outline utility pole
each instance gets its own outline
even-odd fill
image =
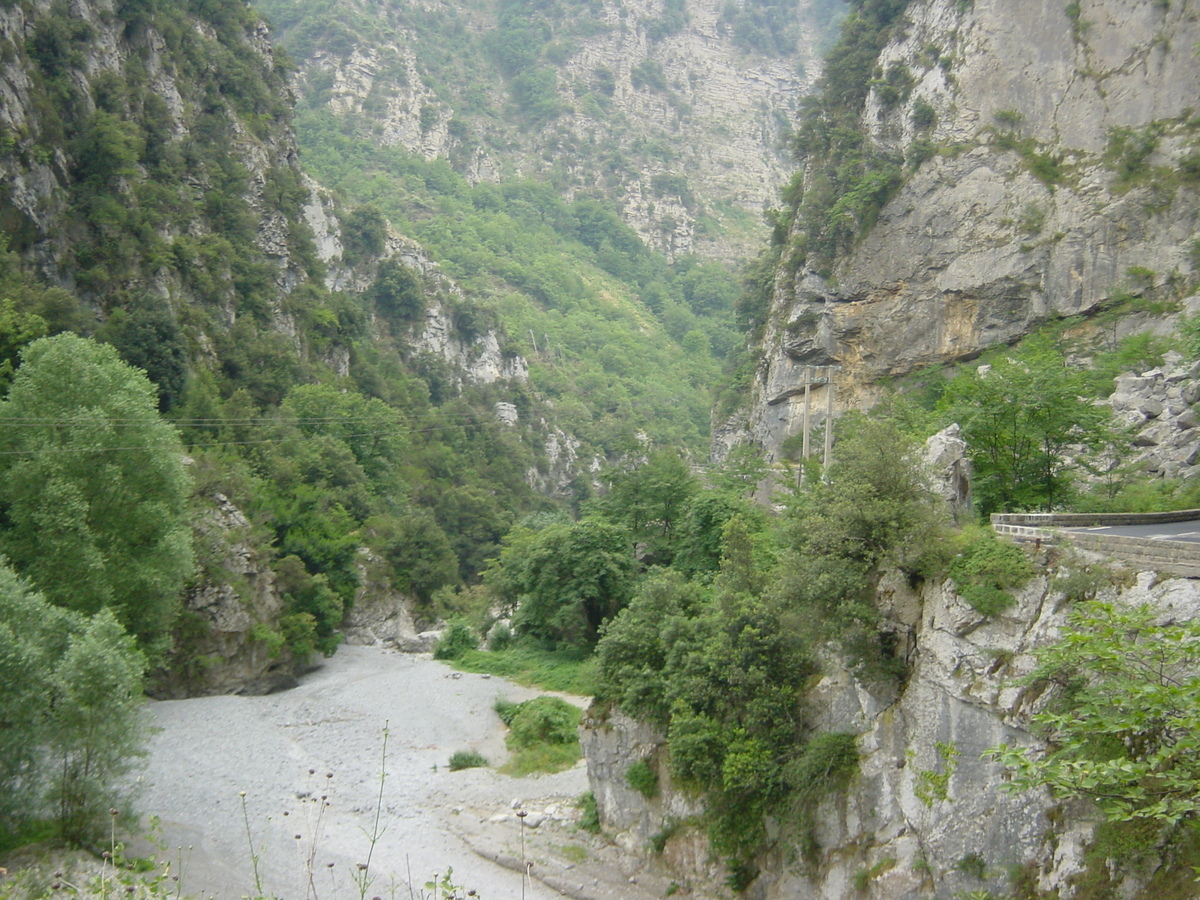
[[[810,455],[810,400],[812,373],[810,365],[804,367],[804,395],[802,419],[802,431],[803,435],[802,450],[802,459],[807,460]]]
[[[833,441],[834,381],[832,374],[834,368],[829,366],[826,384],[827,398],[825,424],[823,466],[827,468],[830,463]]]

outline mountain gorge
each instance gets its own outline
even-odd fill
[[[532,177],[552,185],[565,196],[601,197],[614,206],[647,244],[672,258],[691,253],[734,261],[746,256],[758,239],[760,210],[771,203],[789,165],[783,145],[791,114],[818,67],[817,44],[838,8],[830,2],[798,8],[782,3],[755,3],[741,9],[713,3],[486,3],[421,5],[267,2],[260,4],[301,69],[295,87],[305,110],[324,110],[366,140],[403,148],[426,159],[443,159],[472,184]]]
[[[1194,659],[1200,603],[1194,578],[1128,570],[1050,539],[1023,548],[968,520],[994,511],[1156,509],[1200,505],[1199,96],[1200,14],[1189,0],[1080,0],[1052,7],[1023,0],[812,0],[466,0],[0,0],[0,388],[0,628],[0,685],[13,693],[79,636],[104,628],[132,674],[122,696],[135,718],[143,667],[156,697],[281,690],[345,641],[498,658],[506,649],[565,661],[596,696],[582,728],[596,826],[686,896],[1186,900],[1200,859]],[[40,787],[34,762],[56,736],[57,675],[0,707],[34,711],[14,785]],[[115,486],[151,480],[132,427],[152,436],[170,494],[124,505]],[[1150,686],[1068,652],[1093,639],[1101,655],[1162,676]],[[160,555],[159,532],[173,541],[169,578],[113,579]],[[833,453],[797,471],[806,413]],[[1129,687],[1169,723],[1103,705]],[[34,630],[40,596],[74,610]],[[1166,635],[1185,656],[1145,664]],[[0,840],[26,826],[0,802]],[[1109,714],[1103,738],[1070,731]],[[1066,777],[1040,777],[1065,752]]]

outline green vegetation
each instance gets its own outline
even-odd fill
[[[582,811],[579,826],[581,830],[594,834],[599,833],[601,827],[598,816],[595,797],[593,793],[589,791],[581,796],[576,804]]]
[[[593,198],[562,201],[556,186],[523,180],[471,186],[443,161],[428,162],[397,147],[380,147],[348,135],[327,111],[301,113],[296,127],[308,166],[321,181],[362,203],[380,208],[398,229],[417,239],[506,329],[514,350],[529,359],[532,382],[555,403],[559,424],[607,456],[627,452],[637,429],[652,434],[659,443],[699,451],[708,432],[709,391],[735,341],[731,306],[738,292],[736,277],[725,267],[686,257],[670,267],[605,205]]]
[[[976,610],[988,616],[999,615],[1014,604],[1011,591],[1023,586],[1034,574],[1033,566],[1021,548],[1012,542],[998,538],[990,529],[974,528],[965,531],[961,550],[950,563],[948,573],[961,597]]]
[[[589,652],[572,648],[549,650],[525,642],[507,649],[486,651],[478,650],[467,651],[454,661],[455,667],[464,671],[490,674],[506,678],[520,684],[584,696],[593,696],[596,691],[596,661]]]
[[[1090,402],[1084,372],[1066,365],[1065,359],[1046,337],[1035,337],[1025,341],[1017,351],[996,358],[987,370],[962,370],[946,388],[943,403],[951,419],[959,421],[975,468],[974,494],[978,514],[1021,509],[1052,509],[1065,504],[1071,496],[1071,475],[1067,449],[1076,445],[1097,446],[1105,434],[1106,414]]]
[[[27,345],[6,399],[0,405],[0,483],[2,487],[0,547],[18,571],[35,583],[52,603],[90,615],[110,608],[143,646],[159,650],[179,608],[179,597],[193,564],[187,506],[190,484],[184,469],[178,432],[159,417],[156,391],[144,375],[122,362],[114,349],[71,334],[63,334]]]
[[[478,637],[473,630],[466,622],[456,621],[450,623],[434,649],[434,658],[444,660],[457,660],[467,653],[477,649],[479,642]]]
[[[1197,700],[1200,677],[1193,668],[1200,641],[1200,624],[1156,624],[1156,612],[1149,607],[1119,608],[1109,604],[1091,603],[1071,611],[1071,627],[1058,641],[1037,651],[1039,666],[1029,680],[1053,691],[1054,701],[1033,719],[1051,748],[1044,754],[1002,745],[990,751],[994,757],[1011,770],[1013,791],[1045,785],[1056,796],[1091,799],[1110,822],[1149,820],[1166,826],[1195,821],[1200,810],[1200,771],[1196,749],[1200,711]]]
[[[805,99],[793,146],[797,156],[805,165],[807,186],[796,180],[784,196],[787,205],[774,230],[774,247],[765,260],[781,260],[782,243],[795,226],[800,243],[790,248],[783,262],[792,267],[806,266],[827,273],[836,255],[850,248],[874,224],[876,216],[903,181],[903,160],[874,147],[861,128],[860,114],[869,92],[874,88],[885,107],[906,100],[913,76],[901,65],[876,74],[876,59],[906,7],[908,0],[853,0],[837,41],[828,54],[816,92]]]
[[[479,767],[486,767],[490,764],[487,759],[479,753],[475,751],[457,751],[449,758],[448,768],[452,771],[459,771],[465,769]]]
[[[728,863],[732,883],[744,887],[755,877],[754,859],[765,843],[767,816],[783,822],[797,840],[809,829],[811,811],[824,794],[843,789],[858,768],[855,734],[809,734],[800,719],[801,701],[817,671],[814,648],[832,639],[840,642],[869,678],[894,677],[902,664],[892,656],[873,603],[873,586],[882,568],[898,565],[918,575],[940,564],[937,510],[912,455],[913,447],[891,423],[864,418],[850,425],[825,479],[806,479],[779,527],[772,529],[764,519],[741,514],[731,493],[699,492],[684,508],[717,511],[727,502],[714,568],[693,565],[677,548],[669,567],[650,569],[640,580],[631,601],[608,625],[596,650],[601,664],[598,699],[660,726],[668,736],[670,774],[674,783],[705,795],[709,838]]]
[[[557,697],[543,696],[517,704],[501,699],[496,700],[495,710],[510,730],[506,742],[513,756],[499,771],[519,777],[541,772],[553,773],[568,768],[580,759],[581,753],[578,737],[578,728],[582,713],[579,708]]]
[[[936,802],[949,800],[949,785],[957,766],[956,760],[959,754],[958,748],[954,744],[936,741],[935,747],[939,763],[939,769],[920,770],[914,789],[915,796],[926,806],[932,808]]]
[[[642,759],[630,765],[626,772],[626,780],[630,787],[637,791],[647,798],[652,798],[658,795],[658,774],[646,760]]]
[[[5,712],[0,737],[0,843],[27,832],[40,820],[52,821],[53,834],[68,844],[92,846],[110,829],[110,808],[126,814],[130,788],[125,778],[143,751],[148,732],[140,716],[145,658],[109,609],[101,610],[91,617],[50,604],[7,566],[0,566],[0,706]]]

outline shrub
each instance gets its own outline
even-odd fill
[[[457,659],[470,650],[475,650],[478,646],[478,639],[473,629],[466,622],[459,621],[450,623],[435,647],[434,654],[434,659],[450,660]]]
[[[457,751],[450,757],[449,764],[450,771],[458,771],[464,769],[478,767],[486,767],[490,764],[487,759],[479,753],[475,751]]]
[[[559,698],[544,696],[520,703],[508,724],[511,730],[509,741],[512,747],[524,749],[539,743],[570,744],[578,741],[577,728],[580,717],[579,709]]]
[[[658,795],[658,774],[647,761],[643,759],[632,764],[626,771],[626,782],[646,798],[652,798]]]
[[[971,607],[988,616],[997,616],[1015,602],[1010,590],[1023,586],[1033,575],[1033,568],[1023,551],[1015,544],[998,538],[990,529],[969,529],[963,533],[967,543],[951,563],[948,574],[954,581],[959,594]]]
[[[556,772],[570,767],[582,756],[577,731],[581,711],[560,698],[543,696],[516,705],[500,697],[492,707],[511,730],[507,740],[508,748],[514,752],[512,759],[500,770],[517,777],[537,772]]]
[[[926,100],[918,98],[913,105],[910,117],[911,124],[918,130],[927,131],[937,124],[937,114],[935,108]]]
[[[501,652],[510,648],[512,645],[514,637],[511,627],[506,622],[500,622],[495,625],[488,634],[487,642],[489,650],[495,652]]]
[[[598,834],[601,829],[594,792],[588,791],[577,800],[576,807],[582,810],[579,825],[580,829],[593,834]]]

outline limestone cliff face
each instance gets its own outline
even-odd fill
[[[342,22],[369,19],[373,24],[351,24],[315,42],[301,3],[264,0],[260,6],[279,22],[283,39],[302,65],[295,87],[303,103],[322,104],[337,115],[368,124],[376,141],[403,147],[428,159],[444,158],[473,183],[515,175],[549,180],[570,196],[600,191],[617,201],[627,222],[651,245],[673,256],[693,252],[736,259],[750,255],[761,233],[761,209],[772,204],[788,170],[781,143],[793,109],[815,75],[817,30],[805,17],[803,3],[797,50],[786,56],[754,54],[738,49],[721,17],[727,5],[719,0],[686,0],[679,28],[663,35],[664,4],[659,0],[596,4],[569,13],[589,20],[559,45],[548,65],[558,112],[544,121],[531,120],[514,107],[507,77],[486,48],[496,29],[496,6],[428,3],[381,12],[353,0],[341,3]],[[427,42],[433,31],[456,34],[454,72],[434,71],[448,51]]]
[[[150,692],[159,699],[225,693],[264,694],[295,684],[296,662],[279,639],[271,640],[278,632],[284,605],[270,561],[253,536],[253,527],[242,511],[223,495],[216,493],[208,498],[208,507],[194,519],[194,540],[198,556],[206,562],[184,598],[184,609],[169,671],[156,673]]]
[[[1024,870],[1040,890],[1073,896],[1072,877],[1084,870],[1083,850],[1097,821],[1086,808],[1058,809],[1043,792],[1008,793],[999,768],[980,755],[995,744],[1030,745],[1035,742],[1026,725],[1039,697],[1014,683],[1033,668],[1031,650],[1059,633],[1070,605],[1049,577],[1041,575],[1020,592],[1015,606],[999,618],[985,618],[962,601],[950,583],[929,584],[916,593],[901,579],[884,580],[879,597],[906,653],[909,674],[899,690],[864,684],[832,657],[826,660],[824,675],[807,699],[813,729],[857,732],[861,768],[844,795],[823,800],[815,815],[815,852],[802,863],[783,826],[784,844],[763,860],[763,873],[751,891],[764,900],[803,897],[824,900],[914,900],[919,897],[953,897],[984,889],[1004,897],[1014,870]],[[662,862],[703,896],[714,875],[711,865],[689,868],[691,860],[705,860],[703,834],[693,827],[671,828],[695,812],[695,800],[677,794],[668,783],[661,736],[627,718],[615,716],[585,733],[585,751],[602,824],[625,846],[648,854],[651,837],[668,833]],[[1121,603],[1154,605],[1166,622],[1200,617],[1200,582],[1186,579],[1161,580],[1147,571],[1122,588],[1107,588],[1107,599]],[[625,770],[640,758],[660,766],[660,796],[649,802],[625,783]]]
[[[853,249],[839,257],[825,277],[809,270],[780,272],[747,429],[773,453],[798,426],[804,365],[841,365],[838,409],[871,404],[879,381],[927,365],[971,358],[989,345],[1015,340],[1049,317],[1090,313],[1123,291],[1139,295],[1185,295],[1194,281],[1193,242],[1200,224],[1193,164],[1199,134],[1194,114],[1200,71],[1194,48],[1200,37],[1200,24],[1192,6],[1121,0],[1086,0],[1069,6],[1032,2],[913,0],[904,23],[879,56],[877,72],[897,71],[912,86],[895,98],[873,88],[861,116],[871,142],[908,159],[905,181]]]

